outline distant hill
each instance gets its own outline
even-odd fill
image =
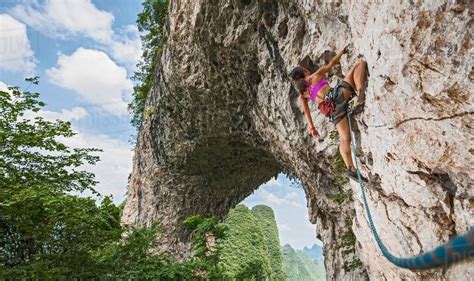
[[[266,240],[270,260],[270,264],[272,269],[271,278],[273,280],[284,280],[283,263],[283,259],[280,244],[279,234],[273,210],[272,208],[265,205],[258,205],[253,207],[251,211],[253,215],[257,218],[261,227]]]
[[[295,250],[289,245],[287,244],[282,247],[284,268],[285,274],[285,280],[292,281],[301,281],[312,280],[316,281],[321,280],[326,280],[324,264],[320,260],[317,262],[313,261],[304,251],[300,250]]]
[[[315,244],[311,247],[312,248],[304,247],[303,252],[314,261],[320,261],[324,259],[322,247],[316,244]]]
[[[227,226],[226,237],[219,241],[220,260],[218,266],[224,273],[227,280],[272,280],[305,281],[310,280],[314,281],[325,280],[325,271],[321,247],[315,244],[310,248],[306,247],[302,250],[294,250],[290,245],[280,246],[279,233],[272,208],[264,205],[258,205],[250,209],[243,205],[239,205],[230,211],[223,223]]]
[[[223,271],[227,279],[234,280],[248,280],[252,279],[259,280],[267,279],[276,280],[284,280],[283,268],[277,227],[272,208],[263,205],[257,206],[251,211],[244,205],[239,205],[230,211],[223,223],[227,226],[226,237],[219,242],[220,257],[220,261],[218,265]]]

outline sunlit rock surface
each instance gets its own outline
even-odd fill
[[[147,100],[144,121],[138,136],[127,203],[122,222],[143,225],[160,220],[163,230],[159,249],[181,259],[190,254],[189,235],[181,223],[184,218],[195,213],[223,218],[229,210],[270,178],[282,171],[301,180],[307,196],[309,217],[323,243],[328,280],[388,280],[433,278],[455,280],[467,280],[474,275],[472,260],[446,269],[416,272],[395,267],[382,256],[370,232],[358,187],[354,182],[340,185],[341,174],[332,163],[338,147],[328,134],[336,128],[311,105],[314,121],[322,137],[318,142],[307,135],[307,126],[288,77],[292,68],[301,62],[309,66],[320,66],[329,60],[339,48],[351,43],[351,51],[331,73],[331,85],[335,84],[360,54],[368,61],[370,75],[363,109],[354,119],[362,172],[370,177],[369,204],[382,239],[392,253],[398,256],[412,256],[431,249],[474,224],[473,153],[473,67],[472,12],[467,1],[383,1],[377,4],[364,4],[360,1],[344,1],[343,5],[324,1],[208,1],[175,1],[170,4],[166,43],[157,67],[154,85]],[[350,197],[341,203],[335,201],[342,196]],[[350,242],[355,233],[356,242]]]

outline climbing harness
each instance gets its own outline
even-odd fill
[[[375,227],[373,222],[371,213],[368,205],[363,182],[361,178],[355,151],[356,149],[355,138],[351,124],[351,118],[352,112],[351,108],[347,108],[347,112],[352,145],[351,150],[355,163],[358,181],[360,186],[364,204],[371,230],[379,248],[384,256],[391,262],[397,266],[410,269],[426,269],[447,266],[454,262],[474,257],[474,225],[470,226],[469,231],[464,235],[455,237],[443,245],[441,245],[429,252],[411,257],[407,258],[399,258],[392,255],[388,250],[381,240]]]

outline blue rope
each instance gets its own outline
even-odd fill
[[[447,266],[454,262],[474,257],[474,225],[470,226],[469,231],[464,235],[455,237],[445,244],[437,247],[433,250],[429,252],[408,258],[398,258],[391,254],[381,240],[375,227],[367,201],[364,184],[361,177],[356,156],[355,149],[356,145],[351,123],[351,116],[352,112],[348,108],[348,119],[351,136],[351,150],[355,162],[356,170],[364,204],[371,230],[379,248],[384,256],[391,262],[397,266],[410,269],[426,269],[444,266]]]

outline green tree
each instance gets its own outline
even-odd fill
[[[214,218],[205,218],[199,215],[195,215],[187,218],[184,223],[187,228],[193,231],[192,233],[193,257],[186,262],[194,269],[194,277],[200,276],[204,279],[219,280],[223,278],[223,273],[218,266],[218,262],[220,257],[220,250],[217,244],[217,242],[225,238],[225,233],[228,229],[224,224],[220,223]]]
[[[179,263],[163,255],[157,254],[152,254],[151,251],[157,244],[156,236],[160,231],[159,224],[156,223],[150,226],[142,228],[131,226],[124,226],[125,238],[110,242],[94,253],[96,264],[99,269],[95,271],[95,277],[107,279],[129,280],[133,279],[150,280],[185,280],[192,276],[194,269],[194,264],[190,262]]]
[[[142,12],[138,14],[137,21],[138,30],[143,33],[141,37],[143,51],[141,61],[137,64],[137,68],[132,79],[138,82],[133,91],[133,101],[128,105],[132,113],[132,118],[131,122],[134,126],[139,127],[141,123],[145,105],[146,98],[153,82],[154,71],[157,66],[158,59],[165,41],[164,28],[165,21],[168,11],[168,0],[145,0],[143,3],[143,8]]]
[[[47,279],[60,276],[71,278],[89,278],[94,277],[103,269],[95,260],[94,251],[113,241],[120,239],[120,231],[118,210],[108,197],[103,200],[100,206],[96,206],[95,199],[66,195],[60,195],[45,191],[24,190],[19,194],[7,200],[7,207],[3,209],[1,217],[2,223],[0,231],[2,232],[0,265],[3,269],[4,277]]]
[[[50,122],[41,117],[25,118],[25,112],[37,112],[46,104],[38,100],[39,94],[21,90],[17,87],[10,87],[8,91],[0,91],[0,264],[3,274],[33,278],[49,277],[58,275],[69,276],[74,272],[79,276],[95,265],[91,255],[91,249],[96,249],[103,243],[120,238],[119,210],[108,197],[104,197],[100,206],[96,206],[96,201],[90,198],[81,198],[67,193],[74,191],[78,192],[88,190],[95,192],[93,188],[96,182],[92,173],[77,169],[85,163],[94,164],[100,159],[90,153],[100,151],[96,149],[71,149],[59,141],[57,137],[70,137],[74,135],[69,122],[60,121]],[[38,84],[38,77],[26,80],[34,84]]]
[[[71,124],[60,120],[49,122],[38,116],[33,119],[24,118],[25,111],[38,112],[45,104],[38,100],[39,93],[23,92],[17,87],[9,87],[9,91],[0,91],[0,185],[1,191],[5,188],[13,189],[27,186],[31,188],[62,192],[67,191],[79,191],[90,190],[94,192],[92,187],[96,184],[93,174],[85,171],[78,171],[77,168],[85,163],[94,164],[100,159],[90,154],[92,152],[101,151],[96,149],[71,149],[56,139],[59,137],[71,137],[75,134],[71,129]],[[31,82],[37,84],[37,77]]]

